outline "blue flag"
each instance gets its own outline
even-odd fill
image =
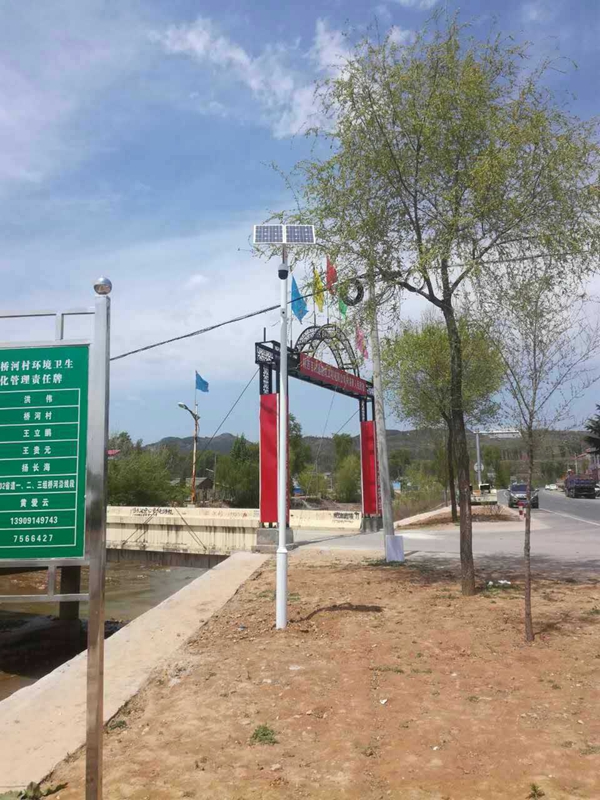
[[[196,390],[203,392],[208,393],[209,389],[209,383],[201,377],[198,372],[195,373],[196,379]]]
[[[301,323],[308,310],[304,297],[300,294],[295,277],[292,276],[292,293],[291,291],[292,301],[291,305],[293,313]]]

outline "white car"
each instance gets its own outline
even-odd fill
[[[557,485],[555,484],[549,484],[545,486],[545,490],[552,491],[556,491],[557,489]]]

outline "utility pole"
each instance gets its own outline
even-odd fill
[[[371,329],[371,342],[373,369],[374,402],[378,465],[386,559],[397,561],[404,561],[403,544],[402,536],[396,536],[394,532],[393,506],[389,468],[382,377],[377,305],[375,293],[374,280],[372,275],[369,282]]]
[[[199,427],[198,406],[197,401],[195,402],[194,423],[193,459],[192,470],[192,479],[191,502],[194,507],[196,504],[196,489],[197,451],[198,431]]]
[[[189,413],[194,420],[193,458],[192,463],[191,494],[191,505],[195,506],[196,502],[196,471],[197,449],[197,445],[199,425],[198,404],[196,398],[195,403],[195,409],[193,412],[184,402],[179,402],[178,406]]]

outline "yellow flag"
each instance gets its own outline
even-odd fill
[[[321,278],[317,270],[314,268],[313,275],[313,288],[314,298],[316,305],[320,312],[322,312],[324,307],[324,286]]]

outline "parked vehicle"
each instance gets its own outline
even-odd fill
[[[585,498],[594,499],[596,496],[596,482],[594,478],[583,475],[568,475],[565,479],[565,493],[568,497],[575,498]]]
[[[557,486],[556,484],[549,484],[545,486],[545,490],[552,491],[556,491],[558,487]]]
[[[596,484],[595,491],[595,493],[596,497],[600,497],[600,484]]]
[[[517,508],[520,502],[527,506],[527,485],[524,483],[514,483],[509,487],[508,498],[508,504],[510,508]],[[535,509],[539,508],[539,499],[538,490],[532,488],[531,497],[531,508]]]
[[[497,505],[498,503],[497,490],[488,483],[483,483],[479,485],[479,490],[475,489],[474,491],[471,485],[471,505]]]

